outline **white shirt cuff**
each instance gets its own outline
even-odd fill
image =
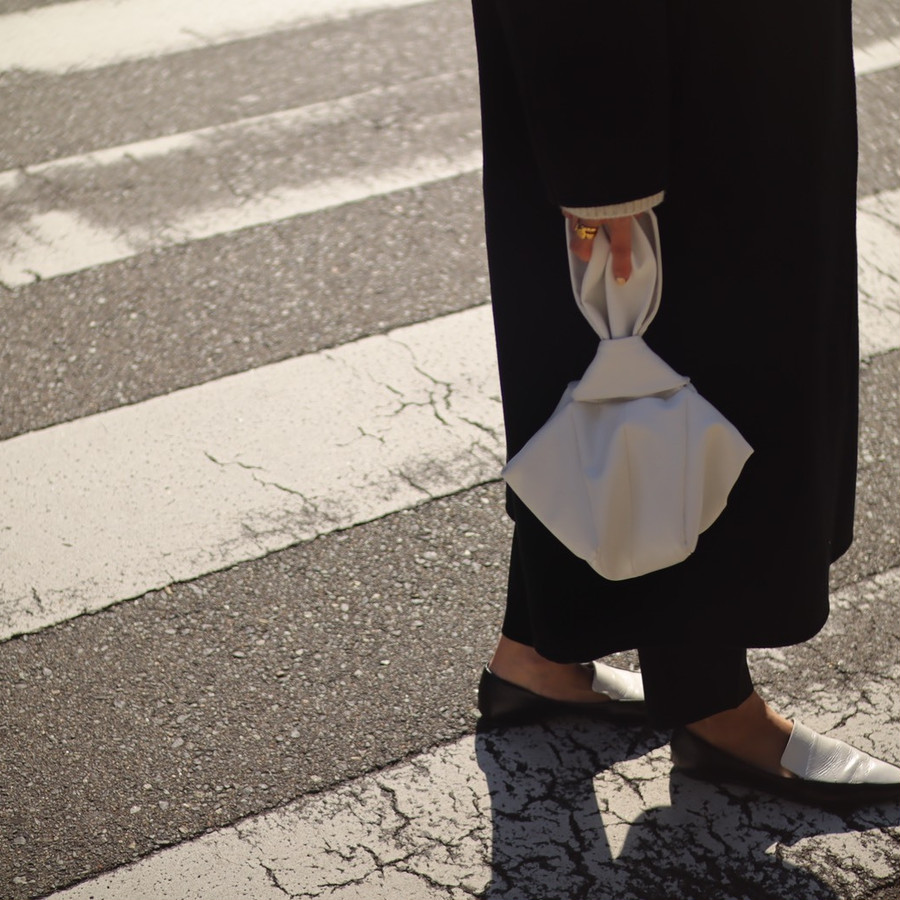
[[[651,196],[622,203],[591,207],[562,207],[563,211],[583,219],[596,219],[615,218],[636,215],[649,210],[664,200],[664,190]]]

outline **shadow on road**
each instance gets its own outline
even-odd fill
[[[486,900],[646,900],[771,900],[776,897],[794,900],[850,900],[844,889],[839,895],[818,876],[844,864],[816,836],[869,829],[895,824],[897,811],[869,811],[860,822],[734,788],[716,788],[671,772],[666,735],[659,732],[571,720],[560,720],[551,724],[496,730],[480,728],[476,734],[476,755],[490,790],[493,832],[492,880],[481,896]],[[831,885],[847,882],[837,874]]]

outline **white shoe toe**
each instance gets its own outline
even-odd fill
[[[645,700],[642,678],[640,672],[632,672],[610,666],[604,663],[595,661],[593,665],[594,671],[592,686],[593,691],[608,696],[613,700],[634,702]]]
[[[791,735],[781,761],[782,766],[797,776],[806,780],[845,784],[896,784],[900,788],[900,768],[876,758],[841,741],[821,735],[796,720]]]

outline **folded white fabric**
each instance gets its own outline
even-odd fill
[[[595,358],[580,381],[569,384],[551,418],[505,466],[502,474],[515,493],[562,543],[609,580],[634,577],[681,562],[695,550],[699,534],[712,524],[724,508],[730,491],[753,450],[737,430],[680,375],[649,348],[642,336],[659,308],[662,286],[657,220],[652,211],[632,219],[633,272],[626,285],[617,284],[612,273],[610,246],[602,228],[595,238],[590,262],[586,264],[568,252],[575,301],[601,339]],[[571,239],[571,223],[566,222],[566,241]]]

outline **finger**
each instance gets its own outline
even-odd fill
[[[605,224],[610,243],[610,252],[612,259],[612,273],[618,284],[625,284],[632,274],[632,242],[631,217],[608,219]]]
[[[589,262],[591,257],[595,235],[581,237],[576,233],[575,229],[578,224],[588,224],[592,225],[595,223],[582,220],[570,214],[566,213],[572,227],[572,236],[570,242],[570,247],[575,256],[583,262]]]
[[[571,250],[578,259],[584,262],[590,262],[593,245],[593,238],[580,238],[576,235],[573,235],[570,245]]]

